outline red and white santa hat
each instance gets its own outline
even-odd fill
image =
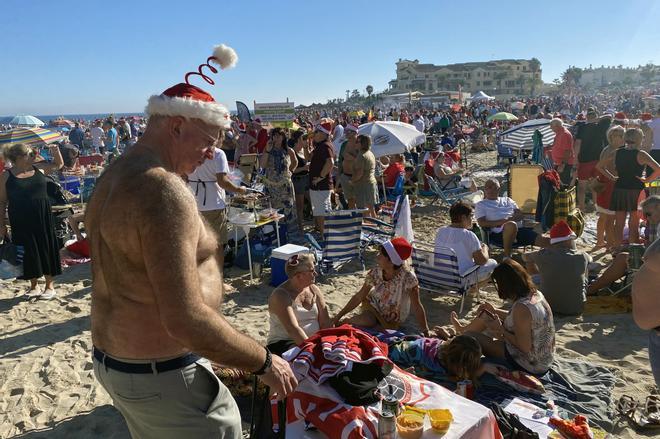
[[[390,260],[393,264],[398,266],[403,264],[405,260],[407,260],[411,256],[413,248],[411,244],[403,237],[397,237],[384,242],[383,246]]]
[[[627,117],[625,113],[623,112],[616,112],[614,116],[614,120],[620,122],[626,123],[627,121]]]
[[[576,234],[573,231],[565,220],[562,220],[552,226],[550,230],[550,240],[551,244],[555,244],[561,242],[577,238]]]
[[[332,134],[332,129],[333,127],[331,122],[324,121],[316,125],[315,129],[328,135]]]
[[[647,112],[640,114],[640,119],[643,121],[647,122],[653,120],[653,117],[651,113]]]
[[[350,123],[346,125],[345,130],[346,131],[352,131],[357,133],[358,131],[358,127],[355,125]]]
[[[212,86],[215,82],[202,71],[205,66],[213,73],[218,73],[217,69],[209,63],[217,64],[221,69],[234,67],[238,59],[236,52],[230,47],[223,44],[214,47],[213,53],[204,64],[201,64],[196,72],[189,72],[185,75],[184,82],[169,88],[159,95],[154,95],[149,98],[145,113],[151,116],[157,115],[170,116],[180,116],[190,119],[199,119],[206,123],[227,129],[231,126],[230,114],[226,107],[216,101],[211,94],[196,86],[190,84],[188,77],[194,75],[199,76]]]

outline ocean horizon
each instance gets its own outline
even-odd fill
[[[48,125],[50,121],[61,117],[65,119],[74,120],[78,120],[93,121],[93,120],[106,118],[111,115],[113,115],[117,118],[121,117],[136,116],[144,116],[144,112],[128,112],[124,113],[105,113],[83,114],[69,114],[47,115],[33,115],[41,120],[47,125]],[[0,117],[0,124],[8,124],[16,116],[6,116],[4,117]]]

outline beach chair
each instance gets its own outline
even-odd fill
[[[328,212],[325,217],[323,237],[324,241],[322,246],[310,233],[305,235],[306,239],[311,246],[316,258],[320,274],[326,275],[341,268],[346,263],[356,258],[361,262],[363,271],[365,267],[361,246],[363,215],[366,209],[342,210]]]
[[[433,205],[436,201],[440,200],[449,206],[450,206],[465,196],[471,193],[471,191],[464,187],[460,186],[456,188],[448,189],[443,189],[440,183],[432,177],[427,175],[426,177],[429,185],[430,190],[433,194],[433,199],[430,204]]]
[[[398,199],[403,193],[404,189],[404,183],[405,179],[403,175],[399,175],[396,180],[394,187],[386,188],[386,201],[394,201]]]
[[[446,294],[455,294],[461,297],[459,312],[460,315],[463,311],[465,297],[470,287],[478,284],[477,270],[480,266],[476,265],[462,275],[459,271],[457,257],[453,249],[446,247],[437,247],[431,251],[414,246],[412,256],[412,264],[419,283],[420,290],[426,290]]]
[[[511,148],[505,146],[501,143],[497,142],[497,165],[499,165],[503,162],[510,164],[514,164],[517,160],[517,155],[513,152]]]
[[[384,242],[394,237],[401,210],[404,195],[400,195],[393,203],[389,203],[381,208],[381,212],[386,214],[383,220],[377,218],[365,217],[362,229],[361,242],[361,250],[363,251],[370,245],[375,244],[380,245]]]
[[[543,166],[536,164],[511,164],[509,168],[506,179],[507,183],[507,196],[514,200],[523,214],[527,217],[533,217],[536,213],[539,185],[538,177],[544,172]],[[484,242],[491,246],[490,238],[491,228],[483,228],[483,233],[482,237]],[[524,246],[514,244],[512,248],[520,248]]]

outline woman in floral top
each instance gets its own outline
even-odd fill
[[[377,266],[368,272],[364,284],[358,293],[354,295],[332,321],[337,325],[344,316],[361,304],[360,312],[344,322],[359,326],[373,328],[396,329],[408,318],[411,308],[419,326],[425,336],[429,333],[425,310],[419,299],[419,289],[416,275],[403,263],[411,256],[412,247],[404,238],[398,237],[384,243],[381,247],[377,260]]]

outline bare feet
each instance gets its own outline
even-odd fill
[[[452,311],[450,315],[450,319],[453,326],[456,332],[456,334],[462,334],[464,329],[464,327],[460,322],[458,319],[458,314],[454,311]]]

